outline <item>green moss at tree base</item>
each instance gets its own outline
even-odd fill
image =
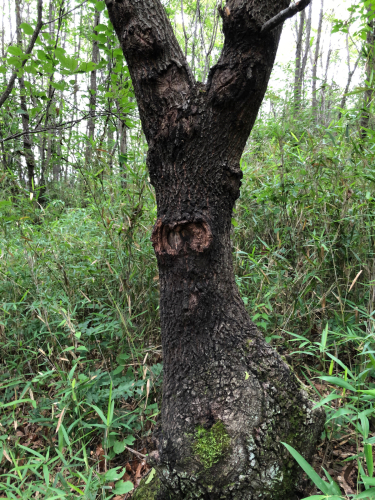
[[[207,430],[200,426],[197,430],[193,447],[195,453],[204,467],[206,469],[210,468],[222,458],[230,445],[230,438],[226,431],[225,427],[222,421],[218,420],[209,430]]]
[[[146,484],[147,478],[143,479],[133,495],[131,500],[156,500],[158,494],[161,486],[160,481],[156,474],[150,482],[150,483]]]

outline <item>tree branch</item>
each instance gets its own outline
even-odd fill
[[[31,134],[35,134],[45,132],[49,132],[52,130],[61,129],[62,127],[71,128],[76,124],[84,120],[88,119],[90,115],[86,113],[86,115],[80,118],[73,120],[53,125],[46,128],[38,128],[24,132],[17,133],[0,140],[0,144],[23,136],[28,133]],[[94,116],[96,117],[101,116],[106,116],[108,113],[99,113]]]
[[[186,59],[178,43],[164,8],[160,0],[139,0],[135,2],[131,0],[105,0],[110,18],[119,40],[128,65],[134,88],[143,127],[147,140],[151,141],[156,136],[165,117],[165,105],[176,108],[186,105],[194,80]]]
[[[25,52],[26,55],[32,54],[31,53],[43,24],[42,17],[42,12],[43,2],[42,0],[38,0],[38,4],[37,9],[38,15],[37,24],[28,46]],[[13,73],[8,84],[6,89],[0,97],[0,109],[2,106],[8,98],[13,88],[19,69],[16,69]],[[26,64],[28,58],[26,58],[22,61],[21,68]]]
[[[298,13],[306,8],[311,2],[311,0],[299,0],[280,12],[275,16],[265,23],[262,27],[261,32],[266,33],[272,30],[281,24],[287,19],[292,17]]]

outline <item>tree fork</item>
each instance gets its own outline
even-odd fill
[[[275,58],[285,13],[290,14],[289,0],[229,0],[220,12],[225,38],[223,50],[218,62],[210,71],[207,84],[195,82],[160,0],[106,0],[109,14],[121,44],[133,82],[143,128],[149,147],[147,164],[157,200],[157,218],[152,237],[159,268],[160,286],[160,307],[164,371],[161,429],[156,436],[159,450],[150,457],[157,470],[160,487],[138,491],[136,498],[204,499],[273,500],[292,500],[301,477],[299,468],[280,442],[286,441],[310,461],[324,425],[324,411],[312,410],[313,404],[291,369],[265,341],[250,320],[235,284],[230,237],[232,210],[239,195],[242,175],[239,164],[241,156],[264,96]],[[272,19],[272,27],[261,30]]]

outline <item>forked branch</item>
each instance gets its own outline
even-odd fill
[[[266,33],[272,30],[281,24],[287,19],[292,17],[298,13],[306,8],[311,2],[311,0],[300,0],[291,4],[288,8],[283,10],[264,24],[261,30],[262,33]]]

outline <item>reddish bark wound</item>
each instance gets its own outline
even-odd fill
[[[155,253],[158,255],[166,254],[174,256],[180,255],[184,255],[190,251],[202,252],[208,249],[212,240],[212,233],[208,224],[204,221],[189,222],[185,220],[167,224],[164,224],[161,219],[158,219],[154,227],[151,239],[154,247]]]

